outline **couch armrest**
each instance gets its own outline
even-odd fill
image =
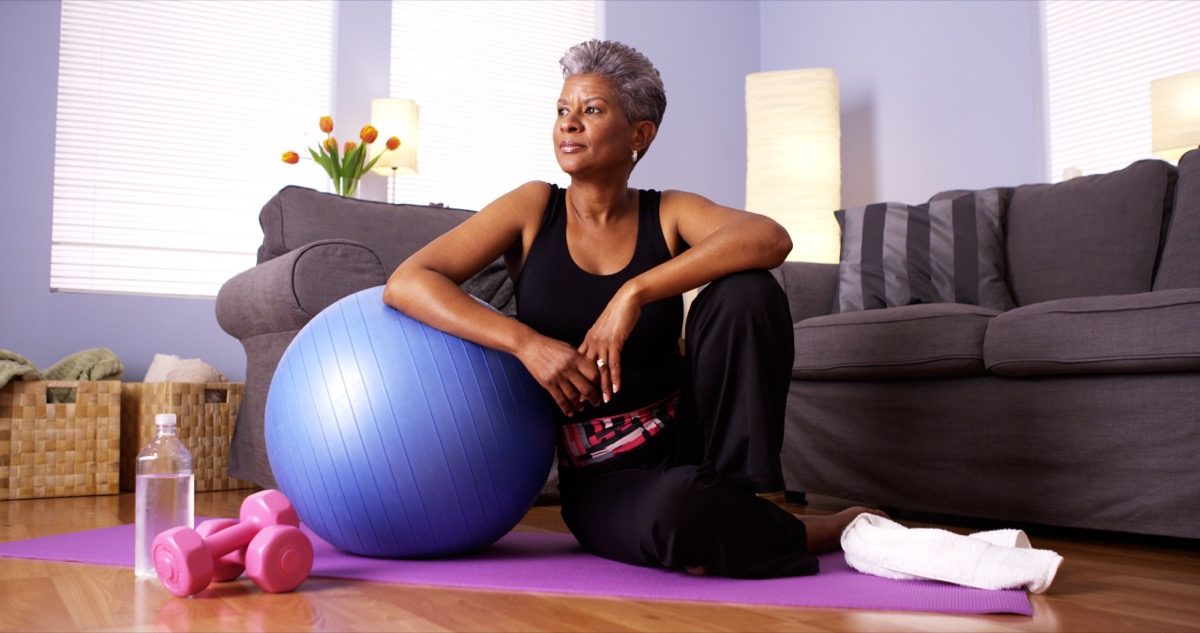
[[[793,322],[798,322],[812,317],[831,314],[835,300],[838,268],[837,264],[804,262],[787,262],[772,271],[787,294]]]
[[[404,260],[429,242],[474,215],[473,211],[423,205],[397,204],[355,199],[288,185],[282,189],[263,206],[259,219],[263,232],[263,241],[258,254],[258,262],[262,263],[313,242],[328,239],[352,240],[369,248],[376,254],[389,275]]]
[[[275,332],[296,331],[324,308],[341,298],[363,289],[381,285],[386,281],[387,273],[378,256],[363,244],[350,240],[335,239],[311,242],[234,276],[221,287],[215,304],[217,320],[223,330],[238,339]]]

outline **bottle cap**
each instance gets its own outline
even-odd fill
[[[176,426],[176,414],[172,413],[161,413],[155,415],[155,421],[156,425]]]

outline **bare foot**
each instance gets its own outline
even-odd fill
[[[886,513],[876,509],[857,506],[842,510],[832,515],[820,516],[796,515],[806,526],[808,551],[815,554],[835,550],[840,546],[840,536],[849,523],[860,514],[865,513],[886,517]]]

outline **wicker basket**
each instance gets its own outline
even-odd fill
[[[109,494],[118,493],[120,442],[120,381],[11,381],[0,390],[0,500]],[[64,395],[63,402],[48,402],[55,395]]]
[[[240,383],[123,383],[121,393],[121,418],[122,436],[120,466],[120,488],[129,492],[135,489],[136,458],[141,449],[155,436],[155,415],[159,413],[175,413],[177,420],[177,434],[192,455],[196,492],[250,488],[254,484],[228,476],[228,456],[238,410],[242,401],[244,385]]]

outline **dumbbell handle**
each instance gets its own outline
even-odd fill
[[[204,538],[204,542],[213,558],[216,559],[248,545],[264,526],[251,522],[243,521]]]

